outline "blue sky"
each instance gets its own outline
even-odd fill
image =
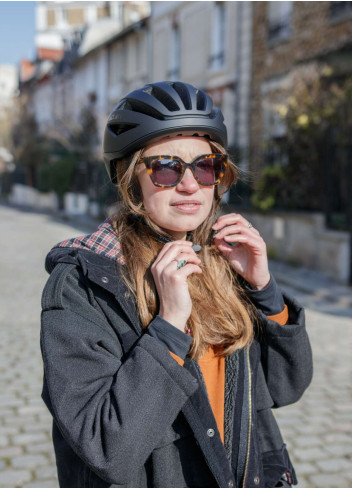
[[[34,40],[35,32],[35,1],[0,1],[0,64],[10,64],[18,66],[21,58],[25,58],[33,60],[35,56],[35,44]]]

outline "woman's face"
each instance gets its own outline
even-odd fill
[[[152,182],[146,170],[145,163],[137,165],[136,173],[142,191],[144,207],[152,221],[176,239],[185,239],[187,232],[195,229],[206,219],[210,212],[214,196],[214,186],[201,186],[195,179],[191,170],[187,168],[181,181],[175,187],[167,188],[156,187]],[[205,138],[195,137],[175,137],[159,141],[146,147],[143,156],[166,155],[178,156],[187,163],[191,162],[199,155],[212,153],[211,146]]]

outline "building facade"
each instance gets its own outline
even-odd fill
[[[272,163],[286,157],[279,150],[280,141],[285,139],[286,128],[276,108],[281,105],[285,105],[292,92],[296,75],[326,64],[330,66],[338,77],[352,75],[352,3],[335,1],[329,2],[286,2],[253,2],[253,48],[251,90],[250,136],[251,143],[251,164],[254,169],[260,169],[267,156],[263,148],[267,142],[271,142],[270,158]],[[275,146],[277,151],[275,156]]]
[[[210,2],[152,2],[150,28],[152,50],[151,63],[152,81],[169,79],[180,80],[190,83],[205,90],[212,96],[214,103],[222,109],[228,130],[230,150],[237,155],[241,152],[241,164],[246,167],[248,161],[244,149],[248,147],[250,90],[251,67],[252,23],[252,2]]]
[[[17,68],[11,65],[3,64],[0,67],[0,151],[0,172],[6,162],[10,160],[9,152],[11,148],[11,127],[14,115],[15,107],[15,100],[18,90],[18,72]]]

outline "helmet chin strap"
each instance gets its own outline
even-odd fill
[[[159,233],[154,230],[152,230],[155,236],[156,240],[162,243],[166,243],[174,241],[174,239],[168,236],[163,235]],[[130,216],[133,221],[136,221],[143,224],[147,226],[147,224],[143,216],[142,216],[135,214],[131,214]],[[196,244],[192,246],[192,247],[195,252],[197,252],[201,251],[201,246]],[[187,241],[191,241],[192,237],[192,232],[190,231],[188,232],[187,233],[187,238],[186,236]]]

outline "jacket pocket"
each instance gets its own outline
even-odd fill
[[[297,480],[294,468],[292,464],[285,444],[283,444],[281,449],[263,453],[262,457],[265,483],[265,487],[275,488],[276,487],[290,487],[297,484]]]

